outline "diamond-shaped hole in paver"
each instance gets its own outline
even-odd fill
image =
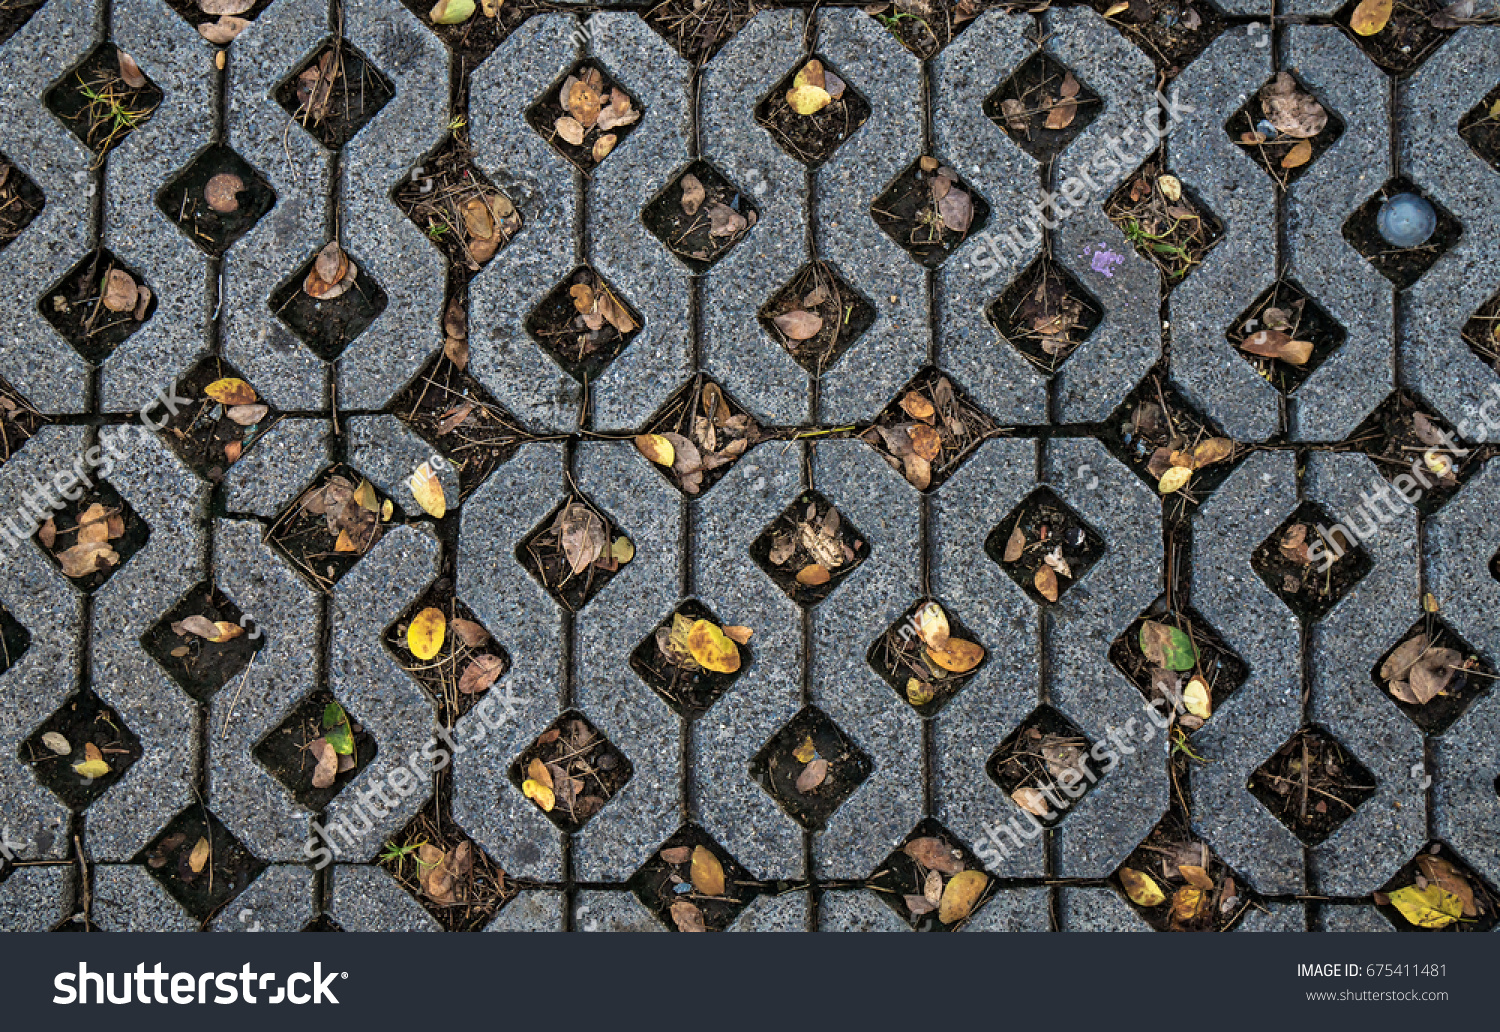
[[[1105,554],[1105,540],[1048,487],[1042,486],[1034,490],[991,530],[984,543],[987,556],[1001,567],[1030,598],[1039,604],[1055,604]],[[1057,569],[1057,559],[1067,566],[1067,573]],[[1046,562],[1049,555],[1054,557],[1054,563]]]
[[[516,548],[516,558],[553,598],[558,604],[573,612],[579,611],[608,583],[621,571],[621,564],[613,558],[612,550],[621,538],[629,538],[611,516],[580,494],[575,493],[558,505]],[[602,552],[576,574],[562,544],[562,535],[580,533],[589,540],[603,540]]]
[[[378,752],[378,743],[354,713],[349,712],[327,689],[318,689],[309,694],[291,708],[290,712],[253,747],[254,758],[288,790],[299,805],[311,812],[319,813],[373,761]],[[326,755],[323,746],[314,746],[321,741],[334,752],[331,782],[321,785],[314,782],[327,781],[327,771],[319,778],[320,759]]]
[[[473,15],[456,24],[436,24],[431,13],[440,6],[425,0],[402,0],[403,4],[417,20],[429,28],[450,51],[454,60],[470,70],[476,67],[532,14],[540,13],[546,9],[531,3],[496,3],[496,17],[487,17],[476,4]],[[421,53],[415,45],[399,38],[413,55]],[[575,26],[574,31],[587,39],[587,26]],[[461,5],[455,4],[448,8],[450,12],[460,9]]]
[[[1191,453],[1211,440],[1228,440],[1216,424],[1189,405],[1159,367],[1145,378],[1105,422],[1101,439],[1105,445],[1155,491],[1158,487],[1161,477],[1171,465],[1170,457],[1173,451]],[[1174,515],[1204,501],[1228,476],[1244,452],[1234,445],[1226,458],[1194,469],[1188,485],[1167,497],[1165,504],[1178,510]]]
[[[569,710],[561,715],[512,762],[508,772],[511,784],[529,798],[559,830],[575,835],[623,788],[633,775],[633,765],[586,716],[577,710]]]
[[[642,104],[604,70],[598,60],[581,60],[548,88],[526,111],[525,121],[565,159],[588,175],[639,125],[643,115]]]
[[[276,205],[276,194],[263,175],[225,144],[215,143],[206,148],[173,177],[156,195],[157,207],[201,250],[214,257],[222,256],[233,244],[251,230]]]
[[[321,472],[296,498],[283,506],[266,539],[315,589],[327,593],[379,541],[389,523],[403,518],[399,506],[378,491],[360,472],[344,463],[337,463]],[[384,509],[390,503],[389,517]]]
[[[476,272],[514,239],[524,226],[512,198],[502,191],[477,167],[467,144],[455,136],[449,136],[393,189],[392,200],[405,215],[454,266]]]
[[[140,742],[118,713],[91,692],[82,692],[72,696],[26,738],[17,752],[20,762],[31,767],[39,782],[48,788],[71,810],[82,811],[120,779],[144,753]],[[102,763],[108,772],[97,772],[85,765]]]
[[[1123,182],[1104,202],[1104,212],[1143,258],[1158,268],[1164,289],[1169,291],[1185,279],[1223,237],[1224,227],[1218,218],[1177,177],[1166,174],[1161,154],[1157,152]]]
[[[1050,161],[1063,151],[1104,109],[1098,95],[1081,83],[1073,73],[1045,51],[1038,50],[1019,65],[983,102],[983,113],[1026,152],[1041,162]]]
[[[762,327],[809,374],[817,378],[834,366],[839,360],[875,322],[877,313],[872,304],[840,276],[832,264],[821,260],[806,264],[760,308],[757,317]]]
[[[1377,790],[1375,775],[1326,731],[1316,726],[1303,727],[1252,773],[1246,788],[1306,846],[1316,846],[1332,835]]]
[[[1396,495],[1414,499],[1416,508],[1426,516],[1438,511],[1481,466],[1476,448],[1457,436],[1453,426],[1415,393],[1405,390],[1394,391],[1348,437],[1370,456],[1379,474],[1395,489]],[[1387,503],[1395,511],[1399,508],[1388,499]]]
[[[972,23],[977,6],[962,0],[930,0],[922,7],[906,7],[884,8],[877,5],[865,9],[882,27],[908,50],[923,60],[933,57],[951,43],[966,26]]]
[[[1221,860],[1205,842],[1194,834],[1186,817],[1175,807],[1160,821],[1109,879],[1129,905],[1157,931],[1228,931],[1257,903],[1251,885]],[[1159,903],[1145,907],[1131,898],[1132,888],[1127,871],[1144,878],[1165,898]],[[1196,885],[1189,881],[1190,876],[1201,883]]]
[[[677,391],[651,419],[643,432],[658,435],[674,434],[688,439],[694,447],[689,451],[674,439],[674,466],[668,467],[653,462],[652,466],[680,491],[691,496],[701,496],[714,486],[746,452],[760,440],[760,427],[746,409],[716,383],[701,374]]]
[[[1108,21],[1147,56],[1168,79],[1174,77],[1209,46],[1227,26],[1225,16],[1215,5],[1204,0],[1138,0],[1127,9],[1109,16]],[[1114,0],[1089,0],[1089,5],[1102,15],[1116,7]]]
[[[18,0],[0,7],[0,45],[4,43],[23,28],[34,14],[45,4],[46,0]]]
[[[1373,562],[1354,534],[1345,525],[1336,523],[1320,505],[1306,500],[1256,548],[1250,564],[1275,594],[1306,623],[1321,619],[1373,568]]]
[[[346,931],[332,918],[325,912],[305,925],[301,930],[302,932],[335,933]]]
[[[935,491],[971,456],[996,427],[996,423],[947,374],[931,366],[918,373],[877,416],[873,426],[860,437],[878,451],[894,469],[920,490]]]
[[[590,266],[581,265],[556,285],[526,318],[526,331],[562,369],[581,383],[595,381],[640,332],[644,320],[623,295]]]
[[[749,872],[722,846],[697,824],[684,825],[662,844],[630,879],[629,886],[641,903],[669,929],[722,931],[729,927],[757,893],[758,886]],[[716,870],[723,889],[716,893],[701,890],[720,888],[717,884],[704,882],[713,878]],[[699,887],[694,884],[694,854],[698,854]]]
[[[796,603],[806,608],[822,601],[871,554],[868,539],[844,517],[826,498],[816,491],[802,492],[750,545],[751,557],[773,582]]]
[[[322,251],[311,256],[286,280],[273,291],[268,300],[271,311],[297,335],[317,357],[332,362],[378,318],[387,306],[388,296],[354,254],[346,253],[342,263],[332,251],[324,263],[334,276],[340,266],[348,270],[335,285],[316,277]]]
[[[1447,0],[1415,0],[1395,6],[1385,26],[1379,32],[1364,37],[1351,30],[1351,17],[1360,0],[1348,0],[1334,16],[1334,24],[1345,30],[1346,35],[1382,70],[1397,75],[1404,75],[1418,68],[1453,34],[1453,30],[1438,29],[1431,19],[1447,5]]]
[[[735,186],[707,160],[701,158],[693,161],[674,175],[667,185],[643,208],[641,215],[644,225],[670,251],[693,272],[701,275],[731,251],[748,233],[758,219],[758,209],[749,196]]]
[[[1399,931],[1491,932],[1500,922],[1500,894],[1445,842],[1435,841],[1429,843],[1374,894],[1377,909]],[[1410,889],[1420,891],[1419,880],[1430,890],[1435,884],[1442,892],[1436,896],[1445,905],[1436,908],[1440,914],[1452,908],[1454,920],[1446,922],[1436,919],[1439,927],[1422,927],[1408,920],[1391,901],[1392,894]],[[1456,901],[1444,898],[1449,895],[1456,897]]]
[[[81,495],[71,500],[58,496],[62,504],[34,535],[34,540],[62,575],[83,592],[92,593],[104,584],[146,544],[150,534],[150,528],[108,481],[96,480],[91,488],[76,484],[70,489],[81,489]],[[101,508],[91,512],[95,504]],[[50,535],[51,545],[45,544]]]
[[[42,191],[34,181],[4,155],[0,153],[0,251],[4,250],[34,219],[45,208],[45,199]]]
[[[678,605],[629,655],[630,668],[677,713],[688,719],[695,719],[707,712],[754,661],[750,645],[736,645],[740,663],[732,673],[710,670],[696,663],[688,647],[687,628],[701,620],[722,628],[722,623],[708,607],[694,599],[687,599]],[[684,627],[683,634],[673,636],[674,625]]]
[[[0,676],[15,666],[29,649],[31,641],[31,633],[4,606],[0,604]]]
[[[1462,337],[1472,352],[1489,367],[1500,373],[1500,290],[1474,313],[1462,328]]]
[[[1500,173],[1500,85],[1498,85],[1460,119],[1458,130],[1460,135],[1474,152],[1493,167],[1496,171]]]
[[[985,309],[987,319],[1011,346],[1045,375],[1053,375],[1089,337],[1102,319],[1102,308],[1074,277],[1061,265],[1044,255],[1039,257]]]
[[[1282,190],[1305,173],[1343,135],[1344,121],[1317,97],[1289,71],[1282,71],[1272,78],[1229,118],[1223,127],[1231,140],[1258,163]],[[1277,128],[1277,122],[1286,127],[1287,132]]]
[[[200,701],[206,701],[243,670],[266,643],[264,631],[211,581],[204,580],[195,586],[140,637],[141,645],[186,693]],[[200,633],[210,630],[225,640],[216,642]],[[228,626],[210,628],[204,622]]]
[[[1405,290],[1419,280],[1433,264],[1462,237],[1462,224],[1437,200],[1405,177],[1394,177],[1349,216],[1341,228],[1344,239],[1399,290]],[[1436,224],[1432,234],[1424,243],[1413,247],[1398,247],[1385,240],[1378,231],[1378,213],[1386,200],[1400,194],[1414,194],[1431,204],[1436,214]]]
[[[241,373],[221,358],[210,357],[202,360],[179,380],[174,390],[176,396],[188,399],[190,404],[178,408],[161,429],[161,436],[185,464],[200,476],[213,483],[221,481],[227,471],[259,438],[261,431],[276,422],[279,412],[256,393],[254,401],[226,406],[206,393],[207,387],[226,379],[244,380]],[[230,399],[237,402],[247,395],[243,387]]]
[[[451,582],[445,577],[436,582],[382,633],[382,642],[399,666],[413,679],[438,708],[440,724],[451,726],[478,703],[499,679],[504,677],[512,665],[510,656],[465,603],[454,596]],[[408,630],[418,615],[429,609],[436,609],[443,617],[444,634],[437,653],[423,660],[413,653]]]
[[[9,460],[33,437],[40,427],[48,422],[47,418],[40,412],[8,382],[0,377],[0,465]]]
[[[1095,745],[1063,713],[1043,703],[1001,742],[986,762],[985,771],[1016,807],[1010,824],[1025,837],[1034,837],[1038,826],[1053,827],[1062,821],[1099,780],[1102,772],[1097,771],[1089,756]],[[1032,826],[1030,834],[1016,822],[1028,823]]]
[[[128,85],[121,71],[120,52],[112,43],[104,42],[95,47],[43,94],[43,103],[82,143],[101,158],[149,120],[163,99],[163,92],[143,69],[137,69],[145,81],[138,88]]]
[[[448,798],[451,783],[444,777],[437,792],[407,824],[384,844],[378,862],[447,932],[480,931],[519,891],[514,882],[488,855],[478,842],[471,840],[452,817]]]
[[[213,813],[201,804],[194,803],[179,814],[141,850],[133,862],[144,863],[147,872],[197,920],[205,921],[242,893],[266,868],[265,862],[257,859]]]
[[[755,121],[769,132],[775,142],[793,159],[811,168],[821,165],[869,119],[872,110],[864,96],[839,75],[837,69],[819,56],[799,63],[757,104],[754,113]],[[799,95],[799,103],[812,106],[823,99],[811,91],[821,87],[830,96],[825,105],[807,114],[802,114],[793,108],[789,99],[797,77],[805,72],[803,93]],[[824,81],[820,87],[817,81],[820,73]],[[804,96],[815,97],[809,105]]]
[[[138,270],[125,264],[106,248],[99,248],[84,257],[38,299],[38,311],[90,364],[100,365],[123,343],[154,315],[157,305],[155,293]]]
[[[937,268],[970,236],[981,232],[988,224],[990,205],[950,167],[933,158],[923,156],[913,163],[892,181],[872,203],[871,215],[878,226],[916,261],[927,268]]]
[[[346,145],[395,95],[395,85],[369,59],[345,39],[330,39],[315,53],[295,69],[273,94],[274,98],[296,123],[327,147],[336,150]]]
[[[940,904],[942,895],[954,878],[961,875],[972,881],[975,873],[983,877],[984,884],[969,912],[974,914],[995,893],[995,882],[967,846],[934,818],[929,817],[920,822],[866,880],[867,887],[916,931],[952,931],[961,928],[969,915],[945,923],[940,920]]]
[[[933,599],[922,599],[917,602],[873,642],[866,655],[867,662],[896,693],[923,717],[933,717],[973,678],[988,659],[987,651],[952,609]],[[938,649],[928,645],[929,641],[938,643]]]
[[[737,0],[663,0],[642,14],[642,20],[662,37],[686,62],[700,69],[759,12],[756,7]]]
[[[1239,355],[1252,365],[1258,373],[1284,395],[1294,393],[1347,338],[1346,330],[1293,280],[1282,279],[1271,285],[1226,328],[1226,337]],[[1291,350],[1291,342],[1306,342],[1310,347]],[[1240,345],[1248,345],[1271,355],[1255,354]],[[1302,358],[1301,365],[1289,359]]]
[[[1430,613],[1414,623],[1391,647],[1371,670],[1371,677],[1378,690],[1390,700],[1427,735],[1441,735],[1466,712],[1469,707],[1490,691],[1496,676],[1494,669],[1439,616]]]
[[[750,759],[749,774],[797,823],[810,830],[822,830],[835,812],[853,795],[873,771],[873,762],[865,752],[823,712],[810,704],[801,710]]]
[[[467,498],[497,467],[510,459],[528,436],[521,423],[495,400],[479,381],[438,351],[418,373],[414,380],[391,400],[390,411],[418,434],[453,466],[458,474],[461,498]]]
[[[233,26],[218,16],[206,13],[196,0],[166,0],[167,5],[202,34],[206,32],[217,35],[222,33],[232,39],[234,34]],[[237,15],[229,16],[228,21],[238,18],[254,22],[275,0],[254,0],[247,9]],[[221,43],[215,45],[228,45]]]
[[[1169,608],[1168,595],[1161,596],[1113,641],[1108,654],[1111,662],[1161,714],[1170,713],[1183,699],[1177,723],[1191,731],[1201,727],[1248,678],[1250,668],[1193,607],[1179,604],[1175,610]],[[1202,683],[1189,689],[1194,680]]]

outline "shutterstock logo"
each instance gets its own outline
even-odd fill
[[[183,1005],[211,1003],[226,1005],[242,1001],[248,1004],[339,1004],[330,987],[335,979],[347,979],[347,972],[331,972],[325,976],[320,962],[315,963],[313,973],[297,972],[287,976],[279,987],[277,973],[256,973],[247,962],[239,972],[166,973],[159,962],[147,973],[145,962],[138,964],[134,972],[90,972],[85,962],[80,962],[77,972],[59,972],[53,980],[58,994],[51,1002],[62,1005],[95,1003],[128,1004],[133,1002]],[[209,1001],[210,986],[217,992]]]

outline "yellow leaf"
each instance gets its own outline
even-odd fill
[[[1033,579],[1037,591],[1049,602],[1056,602],[1059,596],[1059,585],[1056,572],[1048,565],[1044,563],[1036,569]]]
[[[635,548],[633,544],[628,538],[622,536],[615,539],[611,547],[610,556],[618,563],[623,565],[631,561],[635,554]]]
[[[1391,17],[1393,9],[1393,0],[1361,0],[1351,16],[1350,28],[1359,36],[1371,36],[1385,28]]]
[[[798,115],[811,116],[826,107],[832,102],[832,98],[825,88],[809,85],[793,86],[786,94],[787,102]]]
[[[531,779],[526,779],[521,786],[524,794],[546,812],[551,812],[555,805],[555,795],[552,789]]]
[[[1105,12],[1105,17],[1114,17],[1128,10],[1129,6],[1128,0],[1122,0],[1110,6]]]
[[[435,24],[450,25],[460,24],[473,15],[476,6],[473,0],[439,0],[429,12],[429,16]]]
[[[1390,901],[1409,922],[1421,928],[1436,929],[1443,928],[1459,919],[1463,911],[1463,904],[1460,898],[1431,881],[1424,890],[1413,885],[1398,889],[1388,894]]]
[[[535,782],[549,789],[554,789],[554,782],[551,772],[543,761],[539,758],[533,758],[527,768],[527,779]]]
[[[799,762],[805,764],[811,762],[816,756],[816,747],[811,735],[806,735],[801,745],[793,751],[794,758]]]
[[[1182,184],[1177,177],[1170,175],[1161,175],[1156,182],[1158,187],[1168,201],[1176,202],[1181,198],[1182,190]]]
[[[389,522],[393,516],[394,510],[393,502],[389,499],[385,499],[381,505],[381,518],[383,522]]]
[[[1158,485],[1160,493],[1164,495],[1178,491],[1187,485],[1192,475],[1192,470],[1182,466],[1172,466],[1162,476]]]
[[[1202,865],[1178,865],[1179,872],[1190,885],[1209,893],[1214,890],[1215,886],[1213,880]]]
[[[1194,677],[1189,682],[1183,692],[1184,703],[1189,713],[1205,720],[1211,716],[1211,697],[1207,683],[1200,677]]]
[[[237,624],[226,621],[217,621],[213,624],[216,634],[208,638],[211,643],[222,643],[245,634],[245,629]]]
[[[920,638],[929,649],[944,649],[950,639],[950,625],[946,613],[938,603],[930,602],[923,606],[917,613],[914,621]]]
[[[1207,903],[1207,897],[1203,889],[1191,885],[1178,888],[1173,897],[1171,915],[1173,920],[1180,924],[1191,923],[1200,917]]]
[[[692,657],[705,669],[720,673],[733,673],[739,670],[741,661],[736,644],[724,635],[718,626],[707,620],[697,620],[687,634],[687,644]]]
[[[976,870],[966,870],[954,875],[945,885],[941,898],[938,917],[942,924],[953,924],[968,917],[988,885],[989,878],[984,872]]]
[[[335,552],[345,553],[358,551],[351,536],[347,530],[341,530],[335,544]]]
[[[1226,460],[1232,456],[1234,449],[1234,442],[1226,438],[1211,438],[1201,442],[1193,448],[1192,455],[1195,468],[1202,468]]]
[[[981,646],[961,639],[949,638],[943,650],[928,648],[928,655],[936,665],[949,672],[963,674],[974,670],[984,658],[985,652]]]
[[[1119,876],[1128,898],[1138,906],[1153,907],[1165,902],[1165,895],[1155,881],[1148,875],[1128,867],[1122,867],[1119,872]]]
[[[925,683],[915,678],[909,678],[906,687],[907,700],[914,706],[921,706],[927,704],[935,697],[935,691],[930,684]]]
[[[418,613],[409,626],[407,636],[409,649],[416,658],[425,661],[434,658],[440,651],[445,638],[446,620],[441,610],[430,606]]]
[[[425,512],[437,519],[443,518],[446,512],[446,500],[442,484],[432,470],[429,463],[424,461],[416,468],[409,481],[409,487],[414,497]]]
[[[206,396],[228,407],[254,404],[257,400],[257,394],[247,382],[238,378],[222,378],[211,383],[203,390]]]
[[[211,849],[208,839],[204,837],[200,837],[193,847],[189,857],[189,867],[193,873],[201,873],[208,861]]]
[[[804,568],[796,574],[797,582],[806,586],[820,586],[828,583],[831,578],[830,571],[820,564],[814,563]]]
[[[1285,169],[1290,169],[1300,167],[1306,164],[1312,159],[1313,151],[1311,142],[1305,139],[1296,143],[1281,160],[1280,166]]]
[[[671,467],[675,461],[675,449],[671,441],[658,434],[640,434],[633,440],[639,452],[655,464]]]
[[[373,485],[367,480],[362,480],[353,495],[353,499],[364,509],[371,512],[377,512],[379,508],[377,500],[377,494]]]
[[[695,890],[707,896],[721,896],[725,890],[725,875],[722,865],[716,856],[702,845],[694,847],[691,857],[690,880]]]
[[[74,771],[84,778],[98,778],[110,773],[111,767],[102,759],[102,754],[98,747],[92,743],[85,743],[85,760],[73,765]]]
[[[1422,603],[1424,611],[1431,613],[1435,613],[1439,611],[1439,604],[1435,596],[1429,593],[1423,595]]]

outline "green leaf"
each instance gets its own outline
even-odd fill
[[[1144,621],[1140,631],[1140,648],[1147,659],[1155,665],[1176,671],[1192,670],[1197,664],[1197,652],[1190,638],[1185,632],[1165,624],[1153,621]]]
[[[1459,897],[1445,890],[1436,883],[1429,883],[1425,889],[1419,889],[1414,884],[1388,893],[1390,901],[1409,922],[1421,928],[1440,929],[1460,919],[1463,912],[1463,904]]]
[[[352,755],[354,751],[354,739],[347,715],[337,701],[328,704],[323,713],[322,722],[328,744],[340,755]]]

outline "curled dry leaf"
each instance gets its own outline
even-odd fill
[[[706,197],[706,191],[702,183],[692,173],[682,176],[681,185],[682,194],[681,203],[684,213],[690,216],[696,214]]]
[[[726,637],[740,645],[746,645],[754,634],[753,630],[749,627],[738,625],[726,625],[722,629]]]
[[[585,131],[595,126],[601,109],[602,99],[594,84],[602,83],[602,76],[590,69],[591,81],[574,80],[569,82],[565,107]]]
[[[659,854],[663,861],[674,865],[684,863],[689,860],[691,853],[691,848],[686,846],[678,846],[661,850]]]
[[[203,13],[217,17],[223,15],[240,15],[249,11],[254,5],[254,0],[197,0],[197,5]]]
[[[242,426],[252,426],[258,424],[269,412],[268,406],[263,404],[232,406],[226,409],[226,415],[232,422]]]
[[[690,880],[694,889],[701,894],[709,896],[722,896],[725,890],[725,875],[722,865],[714,853],[703,846],[694,846],[691,855]]]
[[[231,42],[250,25],[249,21],[243,18],[230,15],[220,15],[216,22],[206,22],[198,25],[198,31],[206,40],[217,45],[226,45]]]
[[[1059,582],[1056,572],[1049,566],[1044,563],[1036,568],[1033,579],[1036,590],[1049,602],[1056,602],[1059,596]]]
[[[1211,438],[1201,442],[1194,447],[1192,454],[1192,458],[1196,468],[1203,468],[1228,459],[1233,456],[1234,442],[1226,438]]]
[[[823,326],[823,320],[819,315],[798,309],[779,314],[772,320],[779,330],[791,340],[798,341],[811,339],[819,333]]]
[[[1303,166],[1311,160],[1313,155],[1312,144],[1307,140],[1301,140],[1290,149],[1280,162],[1280,168],[1291,169]]]
[[[819,756],[808,763],[798,777],[795,784],[796,792],[805,795],[815,790],[823,783],[827,776],[829,768],[829,761]]]
[[[117,60],[120,76],[125,85],[132,89],[139,89],[145,87],[148,81],[135,60],[128,54],[122,50],[117,52]]]
[[[215,623],[204,616],[195,614],[186,617],[176,626],[180,628],[180,633],[192,634],[207,639],[213,639],[218,633]]]
[[[816,746],[810,734],[804,736],[803,742],[794,750],[792,754],[795,759],[804,764],[810,763],[816,756]]]
[[[1178,871],[1187,882],[1192,886],[1207,892],[1213,891],[1216,886],[1204,867],[1199,865],[1183,864],[1178,866]]]
[[[944,888],[940,903],[938,919],[942,924],[954,924],[968,917],[988,886],[989,878],[983,871],[967,870],[957,874],[950,879]]]
[[[1023,553],[1026,543],[1026,537],[1018,522],[1008,539],[1003,556],[1003,562],[1016,562]]]
[[[1119,872],[1119,876],[1128,898],[1138,906],[1153,907],[1162,904],[1166,898],[1162,890],[1149,875],[1128,867],[1122,867]]]
[[[618,137],[612,132],[599,137],[594,143],[591,149],[591,159],[596,162],[600,162],[611,153],[618,141]]]
[[[462,618],[455,618],[450,625],[452,630],[467,647],[476,648],[483,646],[490,638],[488,631],[481,625],[473,621]]]
[[[827,568],[820,564],[815,563],[801,569],[796,575],[797,582],[806,586],[814,587],[826,584],[831,580],[831,573]]]
[[[1288,333],[1278,330],[1271,329],[1258,331],[1245,338],[1239,345],[1241,350],[1262,357],[1282,360],[1297,366],[1305,365],[1311,356],[1313,346],[1311,342],[1293,340]]]
[[[673,903],[670,908],[670,912],[673,922],[680,932],[707,932],[703,912],[691,902],[680,900]]]
[[[117,565],[120,561],[120,556],[106,542],[78,543],[58,554],[56,558],[61,566],[65,576],[76,579],[88,576],[101,568]]]
[[[122,269],[112,268],[107,275],[102,300],[104,307],[115,313],[131,312],[136,308],[138,297],[138,289],[134,278]]]
[[[914,619],[918,635],[929,649],[944,649],[950,640],[950,625],[947,615],[940,605],[934,602],[921,607]]]
[[[936,459],[942,448],[940,433],[934,428],[924,424],[918,424],[908,428],[908,434],[915,454],[930,462]]]
[[[571,145],[582,146],[585,134],[585,129],[579,121],[570,115],[564,115],[555,120],[554,127],[558,135]]]
[[[213,381],[204,388],[204,394],[211,399],[228,407],[255,404],[258,400],[255,390],[245,381],[239,378],[229,377]]]
[[[659,434],[640,434],[633,440],[639,452],[649,460],[659,465],[670,467],[676,462],[676,451],[671,441]]]
[[[446,628],[446,619],[442,611],[434,607],[428,607],[419,612],[409,625],[407,635],[408,648],[417,659],[425,661],[435,658],[441,649],[444,641]]]
[[[1076,117],[1078,110],[1077,100],[1072,97],[1065,97],[1056,103],[1049,112],[1045,121],[1045,127],[1050,130],[1059,130],[1067,127],[1072,124]]]
[[[476,657],[468,664],[460,678],[458,688],[460,692],[471,695],[487,690],[497,679],[504,667],[503,660],[496,656],[483,654]]]
[[[442,483],[432,470],[430,464],[424,460],[417,468],[409,479],[409,489],[418,503],[425,512],[437,519],[442,519],[446,513],[446,500]]]
[[[68,756],[73,749],[66,737],[55,731],[43,733],[41,740],[43,745],[50,751],[59,756]]]
[[[325,738],[320,737],[309,743],[309,750],[317,764],[312,779],[312,787],[321,789],[331,787],[338,773],[339,755]]]
[[[929,647],[926,652],[936,665],[949,672],[963,674],[973,670],[984,660],[985,650],[977,644],[956,638],[949,638],[944,647],[940,649]]]
[[[954,851],[940,840],[934,837],[921,837],[912,840],[903,846],[903,851],[924,868],[948,875],[955,875],[964,870],[964,861],[959,857],[954,855]]]
[[[910,391],[901,398],[900,407],[913,418],[929,422],[934,418],[935,409],[931,401],[922,395],[914,391]]]
[[[211,852],[210,843],[206,837],[200,837],[195,844],[189,856],[189,868],[194,873],[201,873],[210,858]]]
[[[1044,818],[1051,816],[1051,809],[1044,794],[1036,788],[1025,786],[1021,786],[1011,793],[1012,800],[1024,810],[1036,816]]]
[[[1172,900],[1171,919],[1178,924],[1190,924],[1200,917],[1208,903],[1208,898],[1204,891],[1196,886],[1188,885],[1177,889]]]

